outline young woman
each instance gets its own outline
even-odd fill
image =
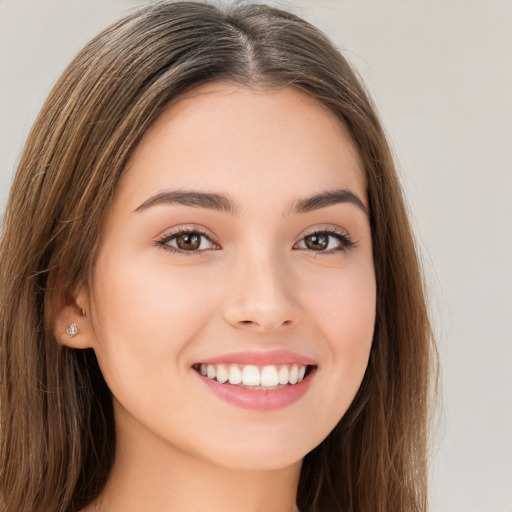
[[[110,27],[85,47],[66,70],[45,103],[28,139],[10,195],[0,252],[1,391],[0,496],[3,511],[215,511],[236,509],[245,512],[426,511],[426,424],[433,349],[420,270],[402,196],[386,140],[369,99],[347,62],[318,30],[296,16],[262,5],[242,5],[224,8],[196,2],[155,2]]]

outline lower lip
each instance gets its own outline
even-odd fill
[[[311,380],[315,372],[312,371],[300,382],[294,385],[288,385],[278,389],[270,390],[258,390],[241,387],[229,384],[223,384],[203,376],[199,373],[195,372],[208,389],[220,398],[236,406],[247,409],[266,411],[270,411],[280,409],[288,406],[299,400],[308,390]]]

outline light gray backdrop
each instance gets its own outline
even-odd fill
[[[312,21],[330,35],[365,78],[375,98],[394,147],[417,226],[424,257],[426,274],[432,291],[432,305],[439,341],[443,372],[444,412],[438,433],[438,453],[433,466],[432,512],[512,512],[512,43],[512,2],[507,0],[300,0],[280,3]],[[49,89],[74,54],[99,30],[145,0],[0,0],[0,209],[4,208],[11,177],[25,136]]]

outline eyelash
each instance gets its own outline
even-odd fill
[[[165,250],[173,253],[182,254],[188,256],[192,256],[199,255],[205,250],[194,250],[188,251],[173,247],[169,245],[168,246],[169,242],[181,236],[193,234],[198,235],[205,238],[213,244],[213,245],[218,247],[218,244],[213,240],[211,236],[204,231],[199,228],[186,228],[178,231],[164,236],[157,241],[157,244]]]
[[[325,251],[316,251],[312,249],[308,249],[312,252],[325,255],[330,255],[340,253],[347,253],[351,251],[356,245],[353,239],[344,231],[338,228],[327,228],[325,229],[317,230],[307,234],[301,239],[299,243],[303,241],[307,238],[312,236],[316,236],[325,235],[333,238],[337,240],[340,244],[340,245],[332,249]]]
[[[314,253],[326,255],[330,255],[338,253],[346,253],[353,249],[356,245],[350,236],[345,232],[336,228],[329,228],[311,232],[305,235],[298,243],[302,242],[308,237],[324,235],[335,238],[340,244],[338,247],[326,251],[320,250],[316,251],[313,249],[300,249],[303,250],[308,250]],[[172,253],[182,254],[188,256],[194,256],[199,255],[206,250],[212,249],[194,250],[185,250],[169,246],[169,242],[181,236],[194,234],[205,238],[218,248],[219,246],[209,234],[199,228],[187,228],[164,236],[156,242],[163,249]]]

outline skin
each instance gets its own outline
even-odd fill
[[[56,326],[61,334],[73,320],[81,331],[74,338],[62,337],[63,343],[76,348],[93,347],[113,396],[117,434],[116,461],[102,498],[85,510],[136,511],[224,512],[233,508],[245,512],[288,512],[293,510],[302,458],[323,440],[342,417],[357,392],[366,369],[373,336],[376,292],[369,221],[365,209],[348,201],[301,213],[290,213],[293,202],[327,191],[344,188],[366,205],[366,189],[359,157],[343,125],[321,103],[293,89],[261,90],[225,83],[203,86],[172,104],[147,132],[131,158],[108,215],[100,241],[91,290],[78,286],[75,304],[61,309]],[[318,366],[306,394],[290,406],[271,411],[247,410],[221,400],[205,387],[192,365],[204,359],[239,351],[263,351],[285,348],[313,359]],[[171,190],[188,190],[227,195],[237,208],[235,213],[177,204],[162,203],[136,210],[153,195]],[[204,230],[214,243],[203,237],[198,253],[171,252],[158,242],[181,227]],[[305,244],[309,234],[335,228],[354,242],[350,249],[330,235],[326,249],[314,250]]]

